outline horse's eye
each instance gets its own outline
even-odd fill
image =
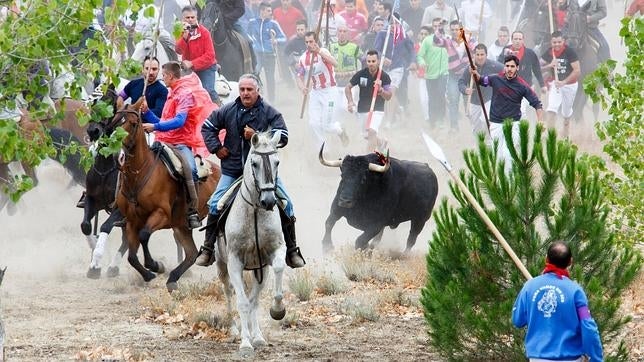
[[[257,167],[257,165],[258,165],[256,161],[251,161],[251,166],[253,167]]]

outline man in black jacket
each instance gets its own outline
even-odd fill
[[[209,201],[210,208],[204,244],[195,263],[202,266],[211,265],[214,261],[214,246],[216,239],[216,225],[220,215],[217,205],[231,184],[237,179],[242,176],[245,162],[251,147],[250,140],[255,133],[268,131],[281,132],[281,137],[279,147],[284,147],[288,142],[288,131],[283,117],[280,112],[265,102],[259,94],[259,80],[254,74],[246,74],[239,77],[239,96],[235,101],[225,105],[211,114],[202,126],[202,134],[208,150],[220,159],[222,174],[216,189]],[[295,219],[292,203],[278,175],[276,182],[278,197],[287,199],[287,205],[284,210],[288,220],[284,221],[282,226],[287,248],[286,262],[290,267],[295,268],[303,267],[305,262],[296,244],[295,231]],[[227,130],[223,145],[219,139],[219,132],[223,129]]]

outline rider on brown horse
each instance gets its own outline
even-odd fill
[[[259,79],[253,74],[244,74],[239,80],[239,96],[234,102],[228,103],[208,117],[202,128],[203,137],[209,151],[221,159],[222,175],[215,191],[209,201],[210,209],[207,222],[207,226],[204,245],[201,249],[195,264],[203,266],[211,265],[214,261],[214,248],[217,232],[216,228],[220,214],[218,203],[231,184],[243,174],[244,165],[250,149],[250,140],[255,133],[268,131],[281,132],[281,139],[278,147],[284,147],[288,141],[288,131],[282,115],[274,108],[265,102],[259,94]],[[291,201],[284,189],[282,182],[278,176],[276,182],[278,197],[286,199],[285,216],[282,220],[282,227],[287,248],[286,261],[289,266],[293,268],[303,267],[305,262],[296,244],[295,229],[295,218]],[[223,145],[219,138],[219,132],[223,129],[227,130]]]
[[[149,108],[144,100],[142,107],[144,123],[143,127],[146,132],[156,131],[156,140],[166,143],[180,152],[185,182],[188,190],[190,201],[188,207],[188,223],[190,228],[197,228],[201,226],[201,222],[197,213],[197,194],[194,181],[198,179],[195,160],[191,149],[195,149],[203,146],[203,141],[198,132],[199,125],[215,107],[206,90],[201,87],[199,79],[194,72],[181,78],[181,65],[177,62],[168,62],[161,67],[164,81],[169,88],[169,94],[160,120]]]

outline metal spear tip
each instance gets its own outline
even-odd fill
[[[428,135],[424,132],[422,132],[422,136],[427,147],[432,155],[445,167],[448,172],[452,170],[452,166],[447,160],[447,158],[444,153],[441,147]]]

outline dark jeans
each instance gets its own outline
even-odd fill
[[[256,52],[257,58],[256,74],[259,76],[263,68],[264,72],[266,81],[267,98],[270,102],[274,102],[275,90],[275,72],[276,58],[274,53],[270,52]]]
[[[215,89],[216,73],[217,65],[213,64],[212,66],[206,69],[199,71],[195,71],[201,81],[203,88],[209,93],[210,97],[213,102],[218,101],[219,97]]]
[[[436,79],[425,79],[426,83],[428,95],[429,107],[429,121],[432,127],[444,122],[445,118],[446,103],[445,100],[447,80],[447,75],[441,76]]]

